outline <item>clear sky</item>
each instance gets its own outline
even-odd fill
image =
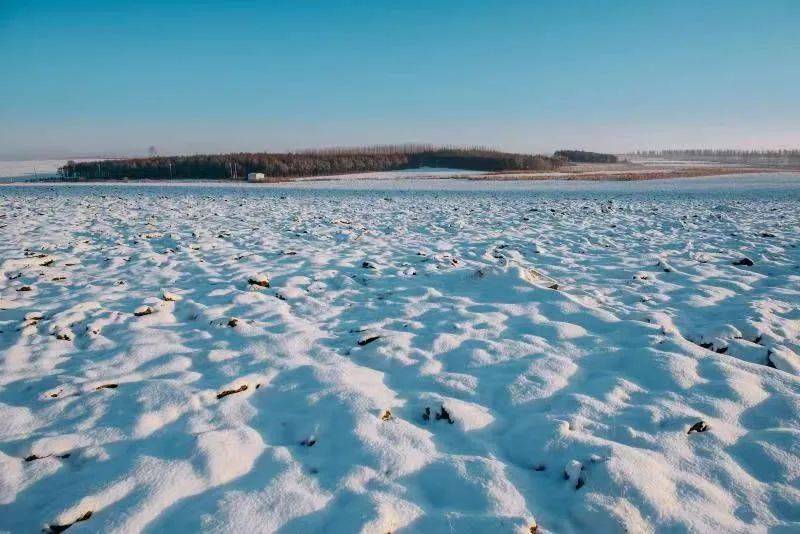
[[[731,0],[385,1],[248,1],[0,0],[0,158],[144,153],[153,144],[163,153],[275,150],[315,146],[420,142],[476,144],[537,153],[566,147],[614,151],[671,147],[800,147],[800,0]]]

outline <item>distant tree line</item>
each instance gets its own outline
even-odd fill
[[[658,150],[638,151],[634,154],[638,156],[688,161],[704,161],[726,163],[765,164],[770,165],[800,165],[800,150],[796,149],[758,150],[714,149],[668,149],[666,150]]]
[[[407,143],[405,144],[397,144],[377,145],[342,147],[343,146],[315,148],[302,150],[297,153],[301,154],[320,155],[359,154],[414,154],[441,151],[466,152],[481,152],[499,154],[504,152],[483,146],[472,146],[440,145],[413,143]]]
[[[554,153],[555,157],[564,159],[570,162],[583,163],[617,163],[618,159],[617,155],[578,150],[559,150]]]
[[[459,148],[422,145],[393,145],[372,147],[320,149],[288,153],[244,153],[137,158],[82,162],[70,161],[58,171],[63,178],[88,179],[243,179],[251,172],[258,172],[276,180],[289,177],[326,175],[395,170],[423,167],[434,167],[484,171],[551,170],[558,168],[564,161],[560,158],[538,155],[509,153],[478,147]]]

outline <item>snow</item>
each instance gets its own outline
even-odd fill
[[[32,180],[38,178],[56,177],[58,168],[64,166],[68,160],[64,159],[46,159],[44,160],[0,160],[0,182],[7,181],[15,181]],[[77,162],[94,161],[90,159],[73,159]]]
[[[330,175],[316,176],[296,178],[296,182],[317,182],[324,181],[342,182],[347,183],[353,181],[388,181],[403,180],[426,179],[437,179],[474,176],[487,174],[483,171],[457,169],[434,167],[420,167],[416,168],[398,170]]]
[[[457,180],[338,180],[276,185],[230,184],[39,184],[0,186],[0,531],[27,532],[70,525],[70,532],[194,531],[401,532],[537,532],[787,532],[800,530],[800,175],[779,174],[631,183],[496,182]],[[744,256],[754,265],[733,265]]]

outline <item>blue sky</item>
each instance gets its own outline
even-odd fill
[[[608,1],[354,1],[196,2],[163,1],[1,1],[0,11],[0,158],[144,153],[153,144],[163,153],[272,150],[319,146],[414,142],[488,145],[530,153],[568,147],[615,151],[682,146],[737,147],[800,147],[800,0]]]

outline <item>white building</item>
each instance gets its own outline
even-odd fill
[[[247,181],[250,182],[264,181],[265,177],[264,173],[256,172],[254,173],[249,173],[247,176]]]

